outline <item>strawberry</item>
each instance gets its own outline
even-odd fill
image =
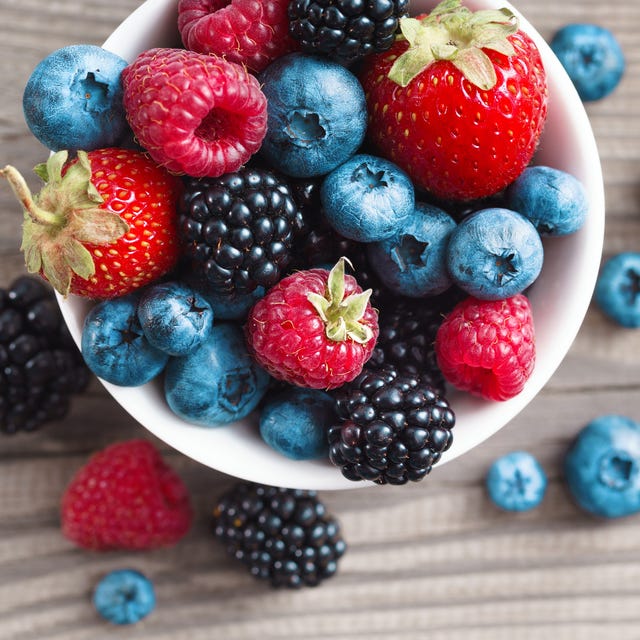
[[[526,33],[519,29],[517,17],[507,9],[471,12],[457,0],[444,0],[428,16],[401,19],[402,35],[388,52],[371,56],[364,65],[360,77],[366,93],[369,117],[369,137],[381,154],[397,164],[409,174],[416,185],[442,199],[462,201],[485,197],[497,193],[516,178],[532,158],[546,119],[548,95],[545,71],[536,45]]]
[[[259,364],[275,378],[302,387],[321,389],[337,388],[357,376],[372,353],[379,332],[377,314],[369,302],[371,290],[363,291],[353,276],[345,275],[344,268],[345,259],[341,258],[330,272],[325,269],[312,269],[296,272],[284,278],[267,292],[252,308],[245,326],[245,335],[249,350]]]
[[[186,486],[174,471],[166,464],[153,444],[147,441],[137,439],[114,444],[94,454],[72,479],[64,492],[61,503],[62,533],[70,540],[83,548],[100,551],[117,549],[134,550],[151,549],[175,544],[188,532],[192,519],[192,511]]]
[[[178,258],[176,203],[182,189],[182,182],[139,152],[127,149],[107,148],[88,152],[78,151],[77,157],[69,161],[66,150],[53,154],[46,163],[36,166],[35,171],[46,183],[37,196],[32,196],[24,179],[14,167],[6,166],[0,174],[8,179],[24,209],[24,220],[22,245],[28,272],[41,274],[60,293],[65,296],[70,293],[91,298],[104,299],[124,295],[162,276],[174,267]]]

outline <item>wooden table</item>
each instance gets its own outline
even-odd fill
[[[159,445],[193,491],[198,517],[192,532],[174,549],[142,554],[95,554],[76,549],[59,534],[58,502],[66,483],[91,452],[119,439],[148,436],[96,382],[85,396],[76,400],[68,418],[35,434],[0,439],[0,639],[5,640],[97,640],[119,638],[188,640],[281,638],[332,639],[427,638],[431,640],[528,640],[552,637],[556,640],[638,640],[640,636],[640,516],[612,522],[593,521],[572,504],[561,480],[561,460],[569,442],[585,423],[603,413],[622,413],[640,421],[640,331],[617,329],[592,307],[571,352],[542,393],[511,424],[469,454],[435,471],[424,483],[398,488],[374,488],[321,494],[330,509],[340,518],[349,548],[336,577],[316,590],[272,592],[235,567],[209,535],[207,518],[215,498],[232,480]],[[546,38],[569,21],[597,22],[613,30],[626,52],[629,71],[616,92],[600,103],[587,106],[603,161],[607,202],[606,254],[640,250],[640,5],[634,0],[604,3],[599,0],[520,0],[517,5]],[[85,1],[0,0],[0,166],[10,162],[26,174],[46,153],[31,136],[22,120],[21,100],[24,83],[39,60],[58,47],[77,42],[100,43],[137,4],[136,0]],[[483,478],[492,459],[515,448],[526,448],[539,458],[551,478],[548,494],[541,508],[519,516],[498,512],[484,495]],[[90,605],[91,589],[102,574],[127,565],[143,571],[155,582],[159,603],[152,616],[132,629],[116,629],[100,620]],[[0,282],[3,286],[23,270],[19,246],[21,215],[6,185],[0,187]]]

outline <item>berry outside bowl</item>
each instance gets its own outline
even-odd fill
[[[534,163],[555,167],[573,174],[584,184],[588,192],[590,207],[586,223],[579,232],[567,237],[545,239],[545,260],[541,274],[529,292],[536,330],[537,358],[535,369],[522,392],[511,400],[500,402],[485,401],[451,390],[447,396],[457,416],[453,445],[438,465],[451,461],[483,442],[512,420],[542,389],[566,355],[582,323],[595,286],[604,236],[604,189],[597,147],[585,109],[565,71],[544,40],[524,17],[505,0],[468,0],[464,3],[472,9],[509,7],[521,19],[521,26],[538,44],[547,73],[550,96],[548,118]],[[349,481],[330,462],[289,460],[271,449],[259,438],[256,418],[217,428],[205,428],[184,423],[171,412],[164,399],[161,386],[157,381],[135,388],[119,387],[103,382],[105,387],[130,415],[156,436],[177,450],[203,464],[232,476],[269,485],[321,490],[362,488],[366,483]],[[114,31],[103,46],[130,61],[141,51],[156,46],[181,46],[176,26],[177,0],[147,0]],[[65,319],[76,341],[80,341],[83,320],[90,306],[86,300],[71,296],[59,301]],[[412,0],[412,14],[427,12],[436,4],[435,0]]]

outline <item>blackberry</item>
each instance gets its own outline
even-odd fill
[[[367,2],[363,0],[292,0],[289,4],[289,32],[291,37],[300,43],[303,50],[311,53],[326,54],[346,62],[351,62],[369,54],[388,50],[394,42],[400,18],[408,15],[408,0],[371,0]]]
[[[334,392],[337,413],[342,422],[329,429],[329,456],[331,461],[342,470],[343,475],[350,480],[368,480],[380,484],[403,484],[422,480],[452,443],[452,429],[455,423],[455,416],[446,399],[439,395],[437,389],[419,375],[400,370],[390,364],[376,369],[368,367],[351,382]]]
[[[398,298],[392,304],[380,309],[378,320],[380,331],[376,346],[367,365],[377,367],[387,364],[391,364],[410,373],[422,375],[423,379],[436,388],[440,395],[445,394],[445,380],[437,364],[434,345],[436,333],[446,313],[452,305],[447,297],[440,296],[422,300]]]
[[[287,182],[269,171],[258,168],[244,168],[217,178],[186,179],[184,192],[178,204],[179,230],[183,254],[189,261],[196,276],[204,280],[217,292],[249,293],[259,286],[270,288],[284,275],[291,261],[295,242],[305,227],[303,215],[297,206]]]
[[[35,430],[44,423],[63,418],[68,411],[71,395],[83,391],[91,377],[79,351],[72,339],[64,322],[52,290],[39,278],[28,276],[20,276],[6,289],[0,288],[0,430],[5,433]]]
[[[344,553],[346,546],[341,536],[338,522],[327,514],[325,506],[318,498],[316,492],[273,487],[240,481],[223,495],[215,508],[212,522],[214,535],[226,545],[227,553],[246,565],[254,577],[267,580],[275,587],[298,588],[304,586],[315,586],[336,573],[338,560]]]

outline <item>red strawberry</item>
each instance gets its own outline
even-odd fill
[[[180,49],[156,48],[142,52],[122,73],[123,101],[129,123],[138,141],[159,164],[176,173],[199,177],[217,177],[225,173],[236,171],[259,149],[266,132],[267,122],[267,100],[261,90],[259,81],[242,66],[219,57]]]
[[[493,400],[506,400],[520,393],[533,370],[535,362],[535,346],[533,321],[529,301],[522,293],[512,297],[497,301],[483,301],[470,297],[458,303],[443,321],[436,335],[435,350],[439,367],[446,380],[456,388]]]
[[[457,0],[445,0],[426,17],[401,19],[403,38],[398,40],[388,52],[372,56],[367,60],[360,77],[366,93],[370,122],[369,135],[381,154],[396,163],[410,175],[416,184],[442,199],[465,200],[480,198],[497,193],[516,178],[533,157],[546,118],[548,94],[545,73],[538,49],[530,37],[519,29],[516,16],[507,9],[471,12]]]
[[[192,512],[186,487],[178,476],[163,460],[154,446],[146,440],[132,440],[112,445],[92,456],[73,478],[64,493],[61,505],[62,531],[67,538],[83,548],[94,550],[124,549],[129,550],[143,550],[176,544],[188,531],[192,520]]]
[[[245,327],[246,340],[250,351],[259,363],[274,377],[298,386],[321,389],[336,388],[356,377],[372,353],[379,332],[376,312],[368,302],[372,290],[362,291],[354,277],[344,274],[344,259],[340,259],[331,272],[324,269],[313,269],[296,272],[280,281],[252,308]]]
[[[186,48],[197,52],[221,56],[232,62],[244,64],[253,72],[261,72],[272,60],[296,49],[298,45],[289,37],[288,0],[215,0],[178,0],[178,27]]]
[[[67,162],[68,152],[62,151],[51,156],[46,164],[38,165],[35,170],[47,183],[36,196],[32,196],[24,180],[14,167],[7,166],[0,173],[9,180],[25,211],[22,246],[28,271],[42,274],[63,296],[71,293],[92,298],[104,299],[126,294],[162,276],[174,267],[179,255],[176,220],[176,203],[182,189],[182,182],[158,166],[143,154],[132,150],[108,148],[87,152],[79,151],[76,159]]]

